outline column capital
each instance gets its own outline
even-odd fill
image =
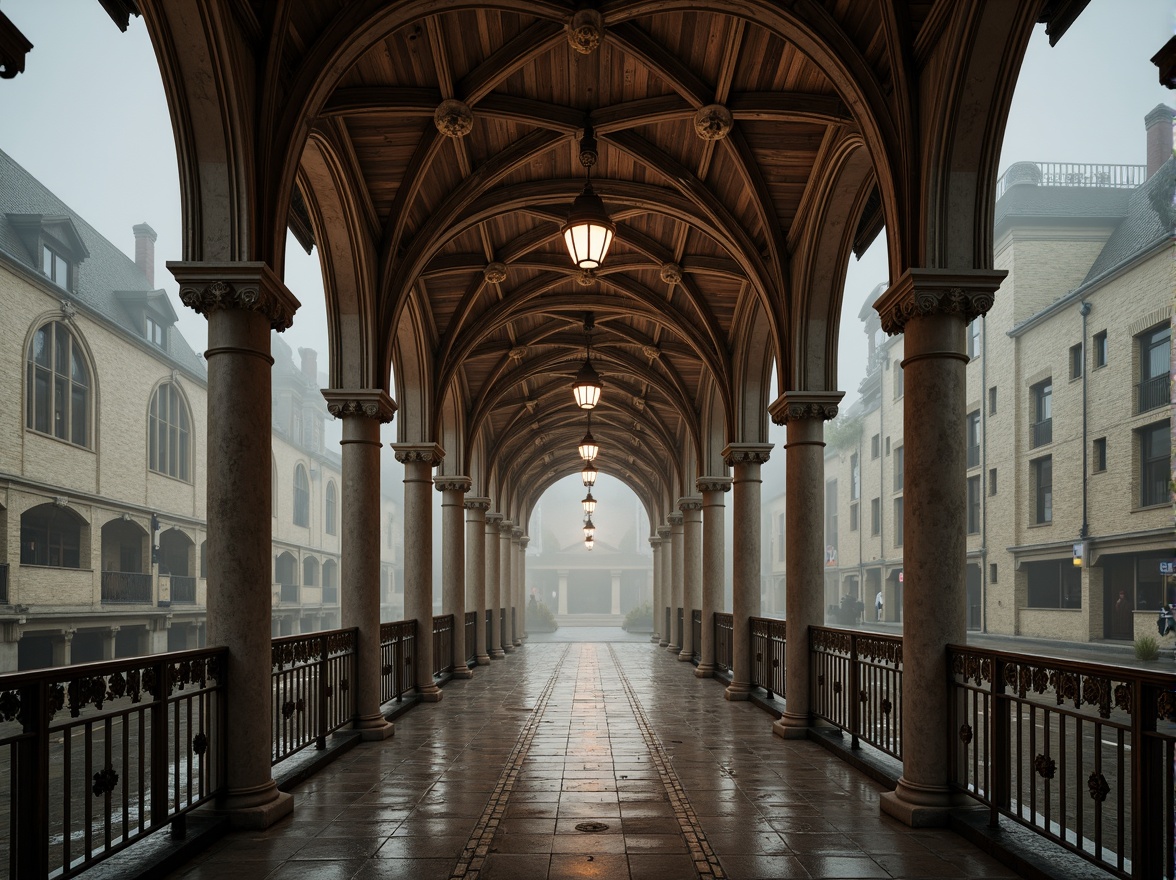
[[[726,445],[721,454],[728,467],[743,463],[762,464],[768,461],[773,444],[767,443],[734,443]]]
[[[500,531],[509,536],[511,533],[514,525],[512,521],[508,519],[503,515],[500,521]]]
[[[726,492],[730,490],[732,483],[732,478],[724,476],[706,476],[700,477],[696,480],[696,487],[699,492]]]
[[[273,330],[280,332],[290,327],[300,303],[266,262],[247,261],[218,263],[209,262],[170,261],[166,264],[179,284],[179,296],[183,303],[207,318],[213,311],[226,310],[257,311],[268,319]]]
[[[464,507],[468,510],[480,510],[484,511],[488,510],[491,504],[491,500],[487,497],[475,497],[467,496],[464,501]]]
[[[499,513],[487,513],[485,519],[487,524],[497,527],[499,523],[501,523],[503,519],[503,515]]]
[[[664,543],[665,540],[670,538],[672,531],[671,527],[668,525],[663,526],[659,526],[657,530],[658,534]]]
[[[394,400],[383,389],[323,389],[321,393],[327,402],[327,408],[331,415],[339,419],[358,416],[376,420],[383,424],[391,422],[398,407]]]
[[[522,535],[519,540],[520,545],[524,550],[528,545],[530,541],[530,537],[527,535]]]
[[[651,536],[648,540],[649,544],[656,549],[658,547],[663,543],[664,539],[660,536],[656,537]]]
[[[670,524],[671,528],[682,526],[684,520],[681,513],[675,513],[669,515],[667,518]]]
[[[438,476],[434,478],[434,486],[439,492],[452,491],[457,491],[464,494],[469,491],[472,485],[470,478],[463,476]]]
[[[512,540],[516,541],[520,541],[523,535],[523,530],[519,527],[515,526],[511,532]]]
[[[778,425],[784,425],[790,422],[805,419],[815,419],[826,421],[836,418],[838,411],[838,406],[845,392],[835,391],[814,392],[810,391],[788,391],[776,399],[768,408],[773,422]]]
[[[873,304],[880,317],[882,329],[891,336],[903,332],[909,320],[930,315],[955,315],[967,322],[986,313],[994,304],[995,292],[1007,274],[1006,270],[978,269],[940,269],[910,268]]]
[[[702,498],[697,496],[687,496],[679,499],[677,505],[680,511],[694,511],[701,510],[703,505]]]
[[[392,444],[396,460],[402,463],[417,462],[423,462],[435,467],[443,460],[445,452],[440,445],[434,443],[412,444]]]

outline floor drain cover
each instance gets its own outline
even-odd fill
[[[599,832],[607,830],[609,826],[606,823],[590,821],[577,824],[574,828],[578,831],[585,832]]]

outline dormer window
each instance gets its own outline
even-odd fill
[[[64,289],[69,289],[69,262],[61,255],[47,245],[42,245],[42,271],[53,282]]]
[[[148,341],[160,348],[165,348],[165,340],[166,336],[164,326],[159,323],[150,316],[145,316],[146,328],[146,337]]]

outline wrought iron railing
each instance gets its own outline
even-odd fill
[[[696,664],[701,663],[702,621],[702,613],[701,609],[694,609],[692,612],[692,659]]]
[[[823,627],[809,627],[811,683],[812,714],[850,733],[855,748],[861,740],[898,759],[902,759],[902,638]]]
[[[454,618],[453,614],[434,616],[432,620],[433,656],[433,677],[439,677],[451,673],[454,669],[453,646],[453,638]]]
[[[950,729],[952,736],[951,770],[953,785],[990,807],[994,825],[1004,816],[1120,877],[1174,877],[1173,834],[1176,742],[1176,677],[1164,673],[954,646],[948,649],[951,675]]]
[[[171,591],[171,604],[195,605],[196,601],[196,578],[191,576],[170,575]]]
[[[733,618],[731,613],[716,612],[713,619],[715,655],[715,669],[730,672],[733,668]]]
[[[464,630],[466,661],[467,665],[471,666],[475,664],[477,655],[476,648],[477,616],[477,611],[470,611],[465,613],[465,632]]]
[[[101,602],[109,604],[149,604],[153,602],[153,578],[151,573],[140,573],[109,571],[102,571],[101,576]]]
[[[751,669],[752,685],[766,690],[769,698],[776,696],[782,699],[785,697],[785,664],[786,622],[781,619],[753,617],[750,620]]]
[[[224,709],[226,650],[203,649],[6,675],[0,680],[0,790],[4,790],[5,833],[0,835],[0,861],[11,878],[70,878],[169,823],[180,822],[188,811],[212,799],[222,786],[227,744]]]
[[[1031,425],[1031,448],[1035,448],[1052,442],[1052,418],[1046,418]]]
[[[996,199],[1000,198],[1010,186],[1020,183],[1033,183],[1040,186],[1059,187],[1083,187],[1134,188],[1143,183],[1147,176],[1146,165],[1020,162],[1012,166],[997,181]]]
[[[1136,414],[1141,414],[1160,407],[1167,406],[1170,402],[1170,377],[1164,373],[1159,375],[1139,382],[1136,387]]]
[[[380,630],[381,648],[381,699],[384,703],[394,700],[401,703],[404,693],[415,686],[414,660],[415,656],[416,619],[381,624]]]
[[[305,635],[286,636],[272,640],[271,654],[273,703],[272,708],[272,738],[271,760],[275,764],[313,743],[317,749],[325,748],[327,735],[349,723],[354,716],[353,693],[350,686],[357,672],[355,659],[356,629],[341,629]]]
[[[9,604],[8,588],[9,565],[6,561],[0,564],[0,604]]]

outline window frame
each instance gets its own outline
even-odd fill
[[[1033,505],[1033,525],[1047,525],[1052,524],[1053,500],[1052,455],[1045,455],[1030,461],[1034,507]],[[1048,468],[1048,482],[1043,480],[1043,472]],[[1047,493],[1048,503],[1043,495],[1043,491]]]
[[[73,272],[72,262],[59,250],[46,242],[41,241],[41,253],[40,270],[42,274],[54,284],[64,290],[69,291],[73,290],[70,283]],[[57,277],[59,268],[64,268],[65,277],[63,281]]]
[[[880,497],[875,497],[871,499],[871,537],[876,537],[880,535],[881,529],[881,501]]]
[[[1108,335],[1105,329],[1093,335],[1093,369],[1098,369],[1107,365],[1109,352],[1108,347]]]
[[[1107,465],[1107,438],[1105,437],[1095,438],[1092,443],[1092,473],[1102,473],[1106,471]]]
[[[980,476],[976,475],[967,478],[966,485],[967,489],[966,512],[966,533],[970,535],[979,534],[981,517],[981,497]]]
[[[871,436],[871,460],[877,460],[881,454],[881,437],[880,432]]]
[[[1138,472],[1139,486],[1138,503],[1141,508],[1165,505],[1171,500],[1170,482],[1171,478],[1170,470],[1171,452],[1170,421],[1165,419],[1136,429],[1138,452]],[[1157,450],[1152,450],[1151,443],[1155,437],[1162,437],[1164,442],[1163,454],[1156,454]]]
[[[79,334],[60,320],[53,319],[41,323],[30,336],[25,356],[25,430],[88,450],[94,449],[94,372]],[[37,342],[42,333],[46,333],[43,359],[36,352]],[[79,432],[77,421],[80,410],[83,423]],[[66,343],[60,342],[58,334],[64,334]],[[82,394],[80,408],[78,400],[79,388]],[[67,398],[63,404],[57,400],[60,396]],[[61,364],[63,343],[65,363]],[[75,378],[80,370],[82,379]]]
[[[191,412],[182,389],[171,380],[159,384],[153,392],[149,401],[147,451],[148,469],[153,473],[188,483],[193,483],[193,436]],[[161,398],[166,398],[167,417],[161,421],[159,413]]]
[[[328,480],[324,501],[324,530],[326,534],[334,536],[338,534],[338,509],[337,488],[334,480]]]
[[[1074,381],[1082,378],[1084,370],[1084,356],[1082,343],[1078,343],[1070,347],[1069,352],[1070,380]]]
[[[293,486],[293,500],[292,519],[293,525],[309,529],[310,523],[309,511],[310,507],[310,483],[308,474],[304,465],[300,461],[294,469]],[[302,485],[299,479],[300,475],[302,479]]]

